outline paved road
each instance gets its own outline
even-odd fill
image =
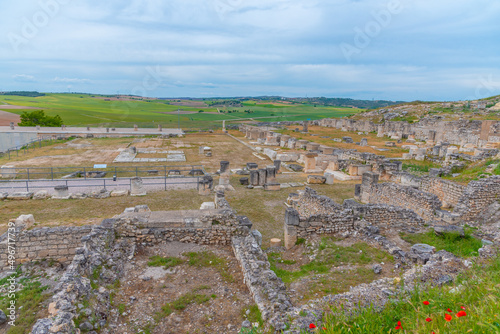
[[[0,192],[6,192],[10,193],[19,192],[46,190],[51,194],[55,194],[54,187],[60,185],[68,185],[70,193],[89,193],[93,191],[98,191],[104,188],[111,190],[130,190],[130,178],[118,178],[116,182],[111,178],[101,178],[99,179],[79,179],[53,180],[30,180],[0,181]],[[172,189],[197,189],[198,177],[146,177],[142,178],[145,189],[151,191],[158,191]]]

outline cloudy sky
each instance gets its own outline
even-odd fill
[[[169,97],[251,96],[262,95],[347,97],[365,99],[419,100],[451,100],[480,98],[500,94],[500,1],[494,0],[174,0],[35,0],[12,1],[0,0],[3,16],[0,22],[0,91],[15,90],[36,90],[46,92],[82,92]]]

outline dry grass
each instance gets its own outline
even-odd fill
[[[147,204],[152,211],[171,210],[198,209],[202,202],[210,200],[197,195],[197,190],[177,190],[173,191],[151,193],[143,197],[116,197],[104,199],[60,200],[4,201],[0,202],[0,234],[6,231],[8,220],[16,218],[22,214],[33,214],[40,226],[73,226],[99,223],[102,219],[111,217],[123,212],[125,208],[143,204]]]
[[[167,139],[155,138],[113,138],[75,139],[71,144],[86,144],[92,146],[80,148],[71,147],[65,143],[59,143],[44,147],[31,150],[26,154],[20,154],[19,157],[13,156],[10,160],[5,156],[0,159],[0,165],[8,164],[23,167],[90,167],[94,164],[106,164],[110,167],[131,166],[160,166],[203,165],[208,172],[216,172],[220,167],[220,161],[226,160],[231,162],[231,168],[243,167],[248,162],[260,162],[253,154],[252,150],[228,136],[220,134],[197,134],[187,134],[184,138]],[[157,150],[180,150],[185,152],[186,162],[159,162],[137,163],[112,163],[118,154],[118,150],[134,145],[138,148],[153,148]],[[199,146],[208,146],[212,148],[212,157],[208,157],[198,154]],[[138,154],[138,158],[166,157],[166,154]]]
[[[17,217],[22,214],[33,214],[40,226],[48,226],[97,224],[103,219],[122,213],[125,208],[143,204],[147,204],[152,211],[198,209],[202,202],[213,201],[213,196],[202,197],[198,195],[196,190],[171,190],[166,192],[151,193],[143,197],[118,197],[103,199],[66,200],[56,200],[6,201],[0,202],[0,234],[6,230],[8,221]],[[305,187],[283,189],[279,191],[265,191],[261,189],[248,189],[238,183],[240,176],[234,175],[231,179],[231,184],[237,189],[233,192],[226,192],[226,198],[239,215],[246,215],[253,223],[254,228],[259,230],[263,235],[265,248],[269,243],[269,239],[277,237],[283,239],[283,228],[285,207],[284,203],[289,194]],[[340,203],[347,198],[352,198],[354,194],[354,182],[345,182],[332,185],[311,185],[319,194],[328,196]],[[278,182],[305,182],[305,174],[293,174],[293,176],[285,175],[278,175]]]
[[[309,126],[309,134],[305,134],[294,132],[295,127],[289,127],[290,130],[285,131],[282,133],[296,138],[311,141],[322,145],[344,149],[355,149],[361,152],[367,152],[385,156],[391,158],[401,157],[403,152],[404,153],[409,151],[401,148],[403,144],[399,144],[394,148],[386,147],[384,142],[391,141],[387,138],[379,137],[375,133],[371,133],[359,135],[355,132],[347,132],[334,128],[329,128],[317,126]],[[344,135],[352,138],[354,142],[360,142],[362,138],[367,138],[369,145],[364,147],[354,144],[334,142],[333,138],[342,138]],[[388,149],[390,151],[379,151],[369,146],[376,146],[378,148]],[[332,138],[320,138],[321,136],[328,136]],[[310,136],[310,134],[317,134],[320,136]]]
[[[232,207],[237,211],[239,215],[247,215],[253,224],[253,228],[257,229],[263,234],[263,247],[268,247],[270,238],[279,238],[283,240],[283,234],[284,214],[286,207],[284,204],[287,198],[289,193],[296,192],[304,187],[282,189],[279,191],[265,191],[262,189],[248,189],[240,185],[237,181],[238,177],[233,177],[231,182],[237,191],[233,192],[227,192],[226,197]],[[342,203],[344,199],[351,198],[354,196],[354,186],[355,182],[337,183],[333,185],[308,185],[312,188],[316,190],[318,194],[327,196],[333,199],[338,203]],[[305,174],[294,174],[294,176],[282,175],[278,175],[278,182],[282,183],[289,182],[305,182]]]

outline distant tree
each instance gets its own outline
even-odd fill
[[[23,112],[20,117],[21,117],[21,122],[17,125],[22,126],[35,126],[37,125],[51,127],[58,127],[62,125],[63,121],[59,115],[53,116],[49,116],[45,114],[43,110],[37,110],[30,112]]]
[[[199,110],[198,113],[203,113],[205,111],[203,110]]]

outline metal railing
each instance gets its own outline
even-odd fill
[[[0,189],[5,189],[30,192],[39,189],[52,189],[56,186],[64,185],[68,187],[68,190],[72,188],[103,189],[107,190],[120,189],[132,189],[132,178],[104,178],[102,179],[67,179],[45,180],[40,179],[36,180],[18,180],[4,181],[0,182]],[[144,188],[153,188],[166,190],[174,188],[178,185],[189,189],[194,188],[198,189],[200,180],[203,176],[164,176],[160,177],[154,177],[142,178]]]
[[[4,167],[1,171],[1,177],[5,179],[16,180],[26,180],[28,181],[41,179],[45,180],[72,179],[95,179],[104,178],[109,175],[117,178],[124,177],[140,177],[161,176],[165,177],[178,176],[192,176],[193,170],[199,170],[205,174],[206,172],[203,165],[179,165],[167,166],[158,165],[154,166],[113,166],[101,168],[95,167],[27,167]],[[10,182],[1,180],[0,182]]]
[[[68,137],[64,135],[53,135],[51,136],[47,136],[30,141],[27,143],[10,148],[3,152],[0,152],[0,156],[7,156],[10,160],[12,155],[19,156],[20,151],[24,154],[29,153],[30,149],[33,150],[37,148],[42,148],[43,146],[47,146],[52,145],[53,141],[64,140]],[[43,144],[47,143],[47,145]]]

